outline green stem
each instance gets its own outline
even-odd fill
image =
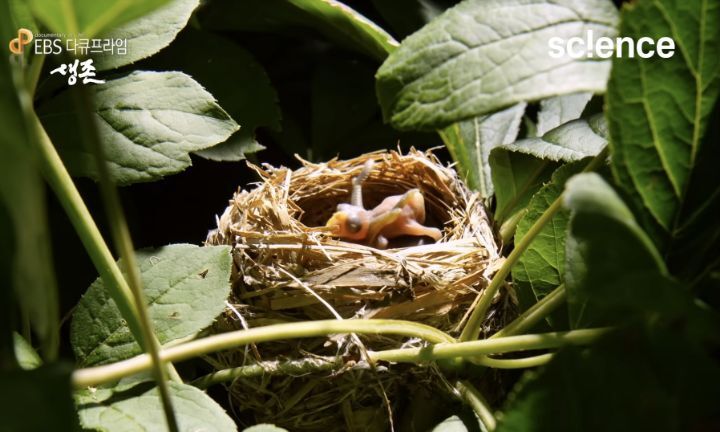
[[[384,361],[414,363],[461,357],[465,358],[470,357],[519,351],[556,348],[567,345],[587,345],[609,330],[604,328],[576,330],[566,332],[556,332],[539,334],[512,336],[494,339],[488,339],[454,343],[445,343],[419,348],[411,348],[391,350],[370,353],[371,358],[376,361]]]
[[[488,432],[492,432],[496,427],[496,419],[491,410],[489,405],[476,388],[469,381],[459,381],[455,384],[455,388],[466,403],[472,407],[478,418],[483,424]]]
[[[326,371],[339,370],[346,364],[341,356],[333,357],[326,356],[324,357],[313,357],[293,360],[279,361],[265,361],[239,367],[224,369],[201,377],[189,383],[201,389],[205,389],[213,385],[234,380],[240,378],[246,378],[260,376],[285,375],[291,375],[296,376],[315,372]]]
[[[316,337],[348,333],[398,335],[426,340],[432,343],[452,343],[456,340],[436,328],[414,322],[395,320],[351,320],[327,320],[279,324],[214,335],[162,350],[160,356],[162,361],[174,362],[188,359],[210,353],[234,348],[252,343],[256,343],[288,339]],[[146,353],[133,358],[108,365],[76,370],[73,374],[73,384],[75,388],[94,386],[147,370],[151,367],[151,359]]]
[[[129,287],[94,221],[53,145],[36,115],[34,121],[38,137],[40,156],[44,175],[64,209],[104,283],[106,288],[126,321],[132,333],[137,340],[142,340],[142,334]]]
[[[86,130],[86,140],[95,158],[102,197],[110,224],[112,236],[122,261],[129,286],[132,294],[140,324],[142,335],[142,346],[152,359],[152,371],[157,384],[168,428],[172,432],[178,432],[179,428],[177,423],[167,382],[167,367],[159,359],[160,344],[155,336],[154,327],[148,313],[138,265],[126,220],[120,202],[117,190],[108,168],[94,114],[95,107],[88,90],[83,87],[78,87],[78,94],[81,104],[80,114],[82,122]],[[178,382],[182,382],[176,372],[174,377]]]
[[[560,194],[534,223],[508,256],[502,266],[494,276],[487,288],[480,293],[480,298],[471,314],[471,315],[460,336],[459,341],[467,341],[477,339],[480,333],[480,329],[483,321],[495,295],[503,285],[512,268],[534,240],[544,227],[562,207],[564,194]],[[608,148],[607,146],[590,161],[583,171],[584,172],[593,171],[601,164],[605,162],[608,154]]]
[[[483,319],[484,319],[495,295],[503,285],[512,268],[517,262],[521,256],[534,240],[544,227],[562,207],[562,194],[548,208],[531,227],[518,243],[494,276],[487,288],[481,292],[481,296],[460,336],[460,341],[470,341],[478,338]]]
[[[506,245],[510,243],[517,229],[517,225],[522,218],[528,211],[525,209],[519,211],[514,214],[500,226],[499,234],[502,244]]]
[[[27,72],[27,78],[26,78],[28,93],[34,96],[35,92],[44,63],[45,55],[41,54],[37,54],[39,55],[34,55]]]
[[[539,301],[520,315],[508,325],[491,336],[490,339],[495,338],[521,334],[526,331],[529,330],[564,303],[567,297],[565,286],[561,284]]]
[[[515,359],[497,359],[485,356],[473,359],[473,363],[483,366],[500,369],[521,369],[540,366],[549,362],[554,354],[548,353],[540,355]]]

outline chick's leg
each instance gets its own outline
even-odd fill
[[[442,232],[438,229],[433,227],[428,227],[421,224],[413,220],[409,220],[403,225],[401,230],[402,234],[417,236],[427,236],[431,238],[435,241],[439,241],[442,236]]]
[[[371,219],[369,223],[369,227],[365,241],[370,245],[374,244],[376,239],[382,230],[384,228],[388,225],[394,223],[402,214],[402,208],[396,208],[385,213],[376,216]]]
[[[394,207],[401,209],[408,205],[411,209],[415,219],[421,224],[425,222],[425,207],[424,198],[419,189],[415,188],[408,191],[401,197]]]

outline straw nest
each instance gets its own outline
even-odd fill
[[[234,266],[232,303],[224,317],[217,323],[215,331],[257,327],[276,323],[335,318],[388,318],[419,321],[457,336],[466,320],[470,306],[487,284],[501,260],[481,198],[466,187],[452,168],[443,166],[432,153],[413,150],[408,153],[376,152],[352,159],[316,164],[301,160],[303,167],[296,169],[251,166],[262,179],[253,189],[237,191],[219,220],[217,229],[210,232],[206,243],[233,245]],[[395,337],[335,337],[263,344],[221,354],[210,360],[218,368],[234,367],[269,360],[339,363],[331,371],[300,375],[301,367],[293,377],[271,369],[262,377],[237,379],[229,388],[233,407],[246,422],[270,422],[295,430],[347,430],[358,424],[362,430],[386,430],[390,413],[401,405],[399,394],[407,390],[409,383],[433,382],[443,389],[442,379],[432,369],[393,365],[370,368],[363,362],[362,351],[421,345],[422,341],[408,341]],[[418,187],[425,198],[427,218],[425,224],[443,230],[443,238],[435,244],[412,236],[391,242],[388,249],[381,250],[336,239],[323,227],[339,203],[349,202],[352,178],[359,174],[369,158],[375,163],[362,188],[365,207],[370,209],[387,197]],[[485,321],[485,332],[502,326],[510,309],[501,292]]]

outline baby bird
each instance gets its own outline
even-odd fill
[[[386,198],[372,210],[365,210],[362,201],[362,183],[368,176],[373,164],[373,160],[368,160],[360,174],[352,180],[353,188],[351,198],[351,203],[342,203],[337,206],[337,210],[328,221],[326,226],[332,229],[334,235],[340,238],[357,242],[383,249],[387,247],[389,239],[405,235],[416,236],[427,236],[438,242],[442,235],[439,229],[422,225],[425,220],[425,211],[424,198],[419,189],[412,189],[401,195],[390,196]]]

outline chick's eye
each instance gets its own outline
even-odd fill
[[[351,216],[349,217],[348,217],[346,226],[349,231],[353,233],[356,233],[360,231],[361,227],[361,222],[358,216]]]

